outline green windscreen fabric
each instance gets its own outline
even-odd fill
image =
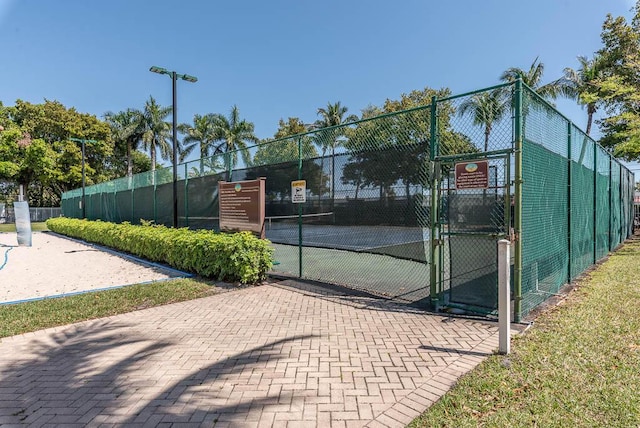
[[[596,167],[597,169],[595,185],[596,193],[595,209],[596,235],[596,259],[600,259],[606,256],[609,252],[610,236],[610,187],[610,158],[608,153],[601,147],[597,145],[596,156]]]
[[[522,171],[523,179],[522,196],[522,315],[526,315],[532,309],[558,291],[568,281],[569,255],[568,249],[569,239],[567,232],[569,221],[569,195],[568,191],[569,175],[568,151],[570,123],[534,93],[525,91],[523,99],[524,131]]]
[[[523,144],[523,168],[522,241],[523,252],[522,269],[522,310],[525,314],[545,300],[567,282],[568,256],[568,238],[566,233],[568,220],[567,185],[568,176],[567,169],[567,160],[561,156],[551,152],[544,147],[525,140]]]
[[[146,186],[144,187],[140,187],[133,190],[133,224],[140,224],[141,220],[150,221],[155,221],[154,190],[154,186]]]
[[[186,185],[185,226],[194,229],[218,230],[219,227],[217,203],[218,199],[218,182],[224,180],[224,174],[215,174],[198,177],[189,178]]]
[[[594,200],[595,196],[594,157],[594,142],[575,126],[572,130],[571,177],[571,222],[570,227],[571,245],[570,249],[571,259],[571,278],[574,279],[595,262],[594,245]]]
[[[156,209],[155,222],[160,225],[171,226],[173,225],[173,215],[172,211],[173,203],[173,188],[171,182],[166,182],[168,183],[156,185],[155,197],[156,199]]]
[[[621,169],[620,164],[612,164],[611,175],[611,186],[612,190],[611,197],[611,247],[615,249],[627,236],[622,236],[622,232],[621,228],[622,224],[622,202],[620,198],[621,190]]]
[[[621,203],[623,207],[623,214],[621,227],[623,236],[628,237],[632,232],[632,228],[629,227],[633,216],[633,198],[629,190],[635,183],[632,174],[626,168],[622,168],[622,188]]]

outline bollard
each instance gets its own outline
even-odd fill
[[[511,314],[510,289],[510,241],[502,239],[498,243],[498,305],[499,327],[499,354],[510,354],[510,318]]]

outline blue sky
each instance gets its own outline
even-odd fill
[[[537,56],[545,65],[545,82],[560,77],[564,67],[578,67],[576,55],[591,56],[600,46],[600,30],[607,13],[631,17],[632,0],[469,0],[447,1],[411,0],[327,0],[320,2],[301,0],[172,1],[162,0],[121,0],[99,1],[75,0],[0,0],[0,77],[0,101],[11,106],[18,98],[39,104],[46,98],[100,117],[106,112],[142,107],[151,94],[162,104],[171,105],[171,83],[169,77],[148,72],[152,64],[199,77],[196,84],[178,81],[178,121],[189,123],[195,113],[226,113],[237,103],[242,117],[255,123],[258,137],[271,137],[277,129],[278,119],[296,116],[309,123],[317,119],[316,109],[338,100],[356,114],[369,105],[381,105],[386,98],[396,99],[414,89],[448,87],[456,94],[496,84],[502,71],[513,66],[528,68]],[[586,123],[586,112],[570,101],[557,101],[558,108],[583,129]]]

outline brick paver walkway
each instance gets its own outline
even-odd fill
[[[61,426],[151,426],[326,427],[403,427],[422,412],[450,388],[459,376],[471,369],[497,347],[497,326],[461,318],[448,323],[446,318],[373,299],[322,292],[313,287],[303,290],[276,284],[238,290],[203,299],[164,306],[0,340],[0,425]]]

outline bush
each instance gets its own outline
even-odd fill
[[[178,269],[194,273],[204,277],[234,282],[254,283],[266,278],[266,273],[271,269],[273,261],[272,255],[273,250],[269,245],[269,241],[258,239],[248,232],[243,232],[232,234],[223,234],[203,230],[193,231],[185,228],[175,229],[157,225],[146,225],[138,226],[127,223],[118,224],[106,222],[64,218],[51,218],[45,223],[51,231],[126,252],[156,262],[165,263]]]

